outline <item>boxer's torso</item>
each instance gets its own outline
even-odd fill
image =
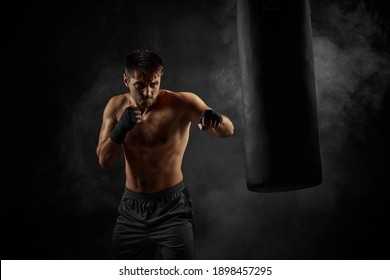
[[[185,109],[180,98],[180,94],[160,89],[160,93],[155,103],[142,117],[142,122],[134,127],[127,135],[123,144],[125,159],[126,187],[134,191],[149,193],[160,191],[176,184],[183,180],[183,176],[181,168],[183,156],[188,142],[190,125]],[[122,108],[117,112],[116,118],[119,119],[123,111],[129,104],[124,103]],[[129,94],[124,94],[131,104],[135,105],[134,101]]]

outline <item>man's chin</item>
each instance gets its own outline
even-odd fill
[[[146,102],[142,102],[141,101],[140,106],[142,109],[146,109],[152,106],[153,102],[151,101],[144,101]]]

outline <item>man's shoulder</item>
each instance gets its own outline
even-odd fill
[[[169,96],[172,98],[167,98],[164,100],[168,100],[172,101],[168,103],[172,104],[176,104],[173,106],[177,106],[186,109],[196,107],[204,105],[204,101],[195,93],[191,92],[183,92],[185,91],[179,92],[167,91],[165,96]]]
[[[122,93],[110,97],[107,103],[107,106],[114,107],[120,107],[124,105],[125,104],[129,103],[129,98],[127,95],[127,93]]]
[[[168,98],[183,102],[188,102],[197,97],[197,95],[196,94],[192,92],[178,91],[162,90],[163,93],[166,98]]]
[[[128,98],[126,93],[122,93],[114,95],[109,98],[109,102],[123,102],[127,100]]]

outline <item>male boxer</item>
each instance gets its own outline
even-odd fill
[[[123,81],[129,92],[111,97],[105,108],[97,148],[97,155],[101,166],[106,169],[115,164],[123,148],[125,163],[125,186],[123,196],[118,208],[119,212],[113,234],[112,243],[112,259],[152,259],[156,257],[166,259],[194,259],[193,211],[188,190],[184,184],[181,166],[184,153],[188,142],[191,122],[197,124],[200,129],[220,137],[227,137],[233,135],[234,127],[229,118],[206,105],[196,94],[188,92],[175,92],[159,88],[164,67],[161,58],[156,54],[147,50],[136,50],[127,57]]]

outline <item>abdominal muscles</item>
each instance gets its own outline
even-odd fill
[[[148,131],[140,129],[131,134],[126,140],[124,144],[126,167],[126,186],[130,189],[137,191],[152,192],[161,190],[178,183],[184,178],[181,169],[182,161],[186,146],[188,142],[189,126],[182,131],[175,130],[176,133],[169,133],[169,127],[162,133],[149,127]]]

